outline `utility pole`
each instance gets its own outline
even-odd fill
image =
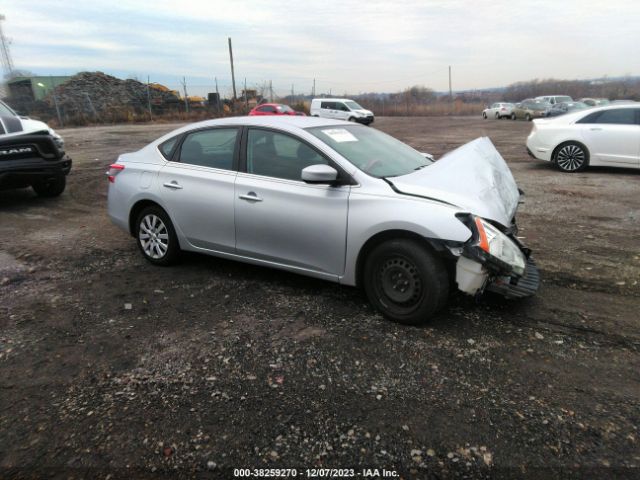
[[[151,104],[150,95],[150,86],[149,81],[150,83],[150,77],[148,76],[147,86],[146,91],[147,89],[148,110],[149,111],[150,121],[153,121]]]
[[[215,86],[217,99],[217,108],[218,112],[220,111],[221,101],[218,86],[217,77],[214,77],[215,82]]]
[[[316,92],[316,88],[315,84],[316,82],[314,77],[313,81],[312,96],[315,97]]]
[[[449,94],[450,100],[453,104],[452,88],[451,73],[451,66],[448,67],[449,75]]]
[[[291,89],[291,100],[293,103],[294,99],[294,84],[292,84]]]
[[[182,82],[184,94],[185,107],[186,113],[189,113],[189,106],[187,90],[186,83],[186,79],[184,76]]]
[[[273,91],[272,82],[270,79],[270,87],[269,85],[270,91],[270,101],[272,104],[274,100],[273,97]]]
[[[246,77],[244,79],[244,91],[245,103],[245,107],[248,114],[249,109],[248,98],[247,88]]]
[[[236,100],[237,96],[236,91],[235,76],[234,69],[234,65],[232,49],[232,42],[230,37],[228,37],[228,43],[230,59],[231,71],[232,76],[233,96],[233,100]]]

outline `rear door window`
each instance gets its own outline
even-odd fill
[[[175,146],[180,136],[176,136],[160,144],[158,148],[166,160],[170,160]]]
[[[187,164],[227,170],[233,170],[233,161],[238,135],[238,128],[218,128],[194,132],[187,135],[181,146],[180,153],[180,162]]]
[[[576,123],[605,124],[621,124],[630,125],[637,124],[636,115],[636,109],[624,108],[626,109],[614,109],[597,112],[588,115]]]

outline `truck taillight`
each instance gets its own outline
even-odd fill
[[[110,183],[114,183],[115,182],[115,178],[117,174],[124,170],[125,166],[120,164],[115,163],[115,164],[110,164],[109,169],[106,173],[108,179]]]

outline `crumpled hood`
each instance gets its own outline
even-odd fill
[[[517,209],[520,193],[514,178],[505,161],[487,137],[481,137],[446,154],[433,164],[406,175],[386,178],[394,188],[401,193],[440,200],[454,205],[481,217],[498,222],[508,227]]]

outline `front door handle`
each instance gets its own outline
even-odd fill
[[[253,202],[260,202],[264,200],[260,197],[254,192],[248,192],[248,193],[244,195],[240,195],[239,198],[245,200]]]
[[[172,182],[167,182],[163,184],[163,186],[168,188],[175,189],[180,189],[184,188],[175,181],[170,181]]]
[[[603,129],[600,127],[593,127],[589,129],[592,131],[600,131]]]

